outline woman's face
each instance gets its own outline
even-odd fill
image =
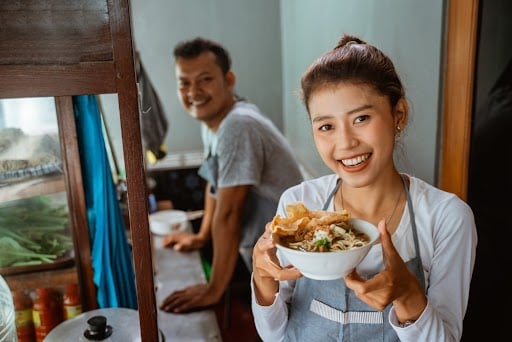
[[[321,157],[327,166],[336,173],[349,185],[356,187],[371,185],[381,177],[389,176],[395,169],[393,161],[393,151],[395,143],[396,126],[400,124],[399,119],[405,115],[394,115],[388,98],[379,94],[371,87],[367,85],[347,83],[343,83],[335,85],[326,85],[314,91],[310,97],[309,105],[314,141]]]

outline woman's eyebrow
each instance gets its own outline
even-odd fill
[[[359,107],[352,109],[345,113],[345,115],[348,115],[360,112],[370,108],[373,108],[373,105],[369,104],[366,104]],[[317,122],[332,118],[334,116],[330,115],[321,115],[314,117],[312,120],[312,122]]]
[[[330,115],[318,115],[320,116],[315,116],[312,120],[312,122],[317,122],[332,118],[334,116]]]
[[[367,104],[353,109],[347,112],[346,114],[351,114],[365,110],[373,107],[373,105],[369,104]]]

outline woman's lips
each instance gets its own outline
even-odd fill
[[[359,156],[347,159],[342,159],[340,160],[343,165],[343,166],[351,168],[356,167],[361,164],[368,160],[371,155],[371,153],[368,153],[360,155]]]

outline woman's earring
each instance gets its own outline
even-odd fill
[[[396,130],[395,140],[398,140],[401,136],[401,129],[399,125],[397,125]]]

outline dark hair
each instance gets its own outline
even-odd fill
[[[301,78],[302,99],[309,113],[309,100],[312,93],[319,88],[325,85],[333,85],[343,82],[350,82],[370,85],[377,91],[383,95],[387,96],[393,108],[400,99],[405,96],[404,88],[391,60],[380,50],[356,37],[345,34],[339,41],[337,46],[333,49],[323,54],[311,64]]]
[[[190,40],[183,41],[177,44],[174,49],[174,55],[175,59],[181,58],[188,59],[194,58],[205,52],[211,51],[216,57],[216,62],[220,67],[223,73],[226,74],[231,68],[231,60],[230,56],[228,52],[224,47],[217,43],[213,41],[201,37],[197,37]]]

